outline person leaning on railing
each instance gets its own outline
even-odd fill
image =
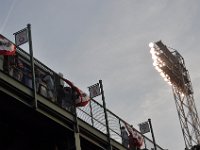
[[[35,74],[36,88],[37,93],[38,93],[47,98],[47,86],[45,82],[43,81],[43,77],[44,75],[40,69],[38,68],[36,68]]]
[[[41,83],[42,83],[42,76],[41,72],[37,67],[35,70],[35,74],[36,88],[36,92],[39,92],[39,88]]]
[[[32,88],[32,75],[30,67],[26,64],[24,64],[23,71],[24,76],[23,74],[23,80],[24,84],[30,88]]]
[[[64,90],[64,81],[61,80],[61,77],[64,75],[62,73],[56,74],[55,72],[54,76],[55,80],[55,84],[54,84],[56,89],[55,96],[56,94],[55,98],[56,96],[56,101],[59,106],[62,106],[62,102],[65,95]]]
[[[22,61],[23,60],[20,60],[17,56],[16,59],[16,66],[15,66],[13,74],[14,78],[20,81],[22,81],[24,73],[23,71],[24,67],[24,65]]]
[[[54,91],[54,83],[52,78],[50,74],[47,73],[43,78],[42,80],[46,83],[47,87],[47,98],[53,101],[55,101],[54,98],[54,93],[53,95]]]
[[[10,56],[4,55],[3,64],[3,71],[11,76],[13,76],[13,69],[15,65],[15,61],[14,56]]]
[[[122,126],[121,129],[122,143],[122,145],[126,147],[127,149],[129,144],[129,139],[128,134],[124,126]]]
[[[73,95],[75,94],[73,89],[69,86],[63,83],[65,82],[61,79],[63,77],[62,73],[59,73],[54,75],[55,79],[56,96],[55,96],[57,99],[57,101],[56,101],[58,105],[65,109],[70,111],[74,111],[74,100],[76,96]]]
[[[71,88],[71,87],[66,86],[65,88],[64,86],[64,96],[62,100],[62,107],[67,110],[72,111],[73,109],[73,103],[74,105],[73,100],[73,94],[72,96],[73,92]]]

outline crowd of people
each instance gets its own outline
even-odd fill
[[[36,92],[41,95],[62,107],[63,108],[70,111],[73,111],[75,105],[74,103],[75,99],[79,96],[73,90],[73,88],[68,85],[61,79],[63,76],[61,73],[57,74],[49,71],[45,71],[39,67],[35,66],[35,80]],[[26,86],[33,89],[32,72],[30,65],[24,60],[17,55],[13,55],[11,56],[4,56],[3,65],[3,71],[14,78],[15,79],[21,82]]]
[[[79,96],[75,90],[64,82],[62,73],[55,73],[48,70],[41,69],[39,66],[35,66],[35,84],[36,92],[44,97],[57,104],[64,109],[68,110],[69,111],[74,112],[75,108],[75,102],[78,98]],[[33,82],[32,71],[30,65],[23,59],[17,55],[14,55],[10,56],[4,56],[3,63],[3,71],[18,81],[23,83],[23,84],[31,89],[33,88]],[[123,146],[130,150],[140,150],[140,149],[137,143],[137,139],[134,139],[131,133],[126,131],[126,129],[123,125],[121,128],[121,132],[122,142]]]

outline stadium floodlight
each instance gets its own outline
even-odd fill
[[[186,69],[183,57],[177,52],[179,51],[174,50],[171,52],[166,45],[163,44],[161,40],[157,42],[153,42],[149,43],[150,51],[153,61],[153,65],[155,68],[164,79],[167,83],[171,85],[177,110],[180,123],[185,143],[187,149],[191,148],[193,145],[200,144],[200,124],[198,116],[196,107],[194,102],[192,85],[190,79],[188,70]]]
[[[150,49],[151,47],[150,51],[151,55],[152,53],[153,65],[155,68],[160,74],[164,79],[165,81],[171,85],[170,77],[169,74],[167,74],[164,70],[165,67],[166,69],[166,63],[162,58],[163,51],[159,49],[158,48],[155,43],[152,42],[150,43],[149,44]]]

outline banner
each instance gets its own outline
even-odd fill
[[[76,107],[82,107],[87,105],[90,100],[89,96],[77,87],[70,81],[62,77],[60,78],[65,82],[73,89],[77,96],[76,100],[75,98],[75,103]]]
[[[90,100],[89,96],[84,92],[83,91],[77,88],[77,90],[79,90],[79,96],[75,101],[76,107],[82,107],[87,105]]]
[[[137,131],[135,131],[137,130],[127,124],[126,122],[125,125],[127,129],[127,130],[129,133],[129,146],[134,146],[138,148],[141,148],[143,146],[144,142],[143,136]]]
[[[97,96],[101,95],[100,86],[99,88],[99,83],[96,84],[89,87],[87,88],[89,88],[90,98],[93,98]]]
[[[140,132],[143,134],[150,132],[150,129],[148,121],[141,123],[139,125]]]
[[[16,51],[16,46],[10,41],[2,35],[0,33],[0,55],[14,55]]]
[[[14,32],[15,38],[15,43],[18,47],[19,46],[29,41],[28,38],[28,30],[29,29],[25,28],[21,30],[15,33]]]

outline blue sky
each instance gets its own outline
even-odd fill
[[[139,123],[151,118],[157,143],[162,147],[172,150],[184,150],[184,144],[180,126],[171,88],[160,76],[153,67],[151,56],[148,46],[149,42],[161,40],[168,46],[177,49],[182,56],[183,56],[193,84],[196,106],[199,113],[200,107],[199,97],[200,81],[199,59],[200,47],[198,44],[200,40],[199,19],[200,18],[199,1],[175,0],[177,1],[163,0],[61,0],[1,0],[0,11],[0,33],[14,42],[13,33],[25,27],[29,22],[32,27],[33,52],[34,56],[52,69],[57,72],[62,72],[66,78],[72,81],[82,89],[88,92],[87,87],[96,83],[101,79],[103,82],[107,107],[113,112],[137,128]],[[27,44],[21,47],[28,51]],[[151,138],[150,134],[146,135]]]

